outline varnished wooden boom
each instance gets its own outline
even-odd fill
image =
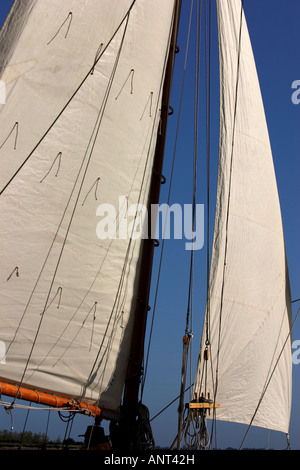
[[[78,401],[74,399],[63,397],[48,393],[27,388],[3,382],[0,382],[0,393],[4,395],[40,404],[55,408],[66,408],[70,411],[74,411],[76,410],[84,414],[101,417],[104,419],[109,419],[113,420],[118,419],[119,414],[115,411],[106,409],[93,405]]]

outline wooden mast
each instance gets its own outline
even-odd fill
[[[155,241],[149,236],[143,243],[141,259],[141,270],[139,278],[138,294],[130,353],[124,391],[123,407],[127,409],[131,419],[135,420],[135,411],[138,401],[140,384],[142,373],[145,333],[147,317],[152,269]],[[148,225],[150,235],[151,233],[151,205],[159,203],[160,188],[162,180],[162,172],[166,133],[169,110],[169,103],[176,48],[177,37],[181,4],[181,0],[176,0],[173,28],[162,96],[161,124],[158,134],[154,158],[148,205]]]

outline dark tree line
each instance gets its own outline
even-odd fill
[[[18,432],[11,431],[7,430],[0,430],[0,444],[6,444],[11,443],[28,445],[26,444],[41,446],[49,443],[49,439],[45,434],[41,433],[34,433],[30,431]],[[60,444],[60,439],[59,437],[55,442]]]

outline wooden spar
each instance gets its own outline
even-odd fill
[[[134,407],[138,402],[139,389],[142,372],[142,367],[144,351],[144,342],[147,316],[154,248],[155,241],[150,236],[144,240],[141,261],[141,270],[139,278],[138,293],[130,355],[127,372],[124,391],[124,398],[123,402],[125,406]],[[158,135],[155,152],[148,204],[148,222],[149,232],[151,235],[151,204],[158,204],[159,200],[165,143],[171,86],[178,29],[181,0],[176,0],[174,24],[173,29],[162,97],[161,122],[161,126]]]
[[[55,408],[64,408],[68,411],[77,411],[83,414],[100,417],[106,419],[118,419],[119,415],[116,411],[106,409],[90,404],[75,400],[72,398],[64,397],[49,393],[31,389],[21,386],[20,388],[18,385],[0,382],[0,394],[27,401],[44,405]]]
[[[220,403],[205,403],[207,402],[195,403],[191,402],[190,404],[189,402],[189,408],[192,409],[207,409],[220,408]]]

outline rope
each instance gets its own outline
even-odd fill
[[[21,437],[20,442],[19,448],[21,449],[21,444],[22,446],[23,439],[25,432],[27,424],[28,418],[29,418],[30,408],[28,408],[25,419],[23,428]]]
[[[181,437],[183,421],[184,405],[184,391],[186,384],[186,377],[188,362],[187,362],[190,347],[191,339],[193,307],[193,287],[194,265],[194,251],[192,246],[190,260],[189,284],[188,289],[188,298],[186,320],[185,336],[188,340],[184,341],[182,361],[181,389],[180,396],[180,401],[178,411],[178,432],[177,449],[180,449],[181,443]],[[200,74],[200,56],[201,20],[202,0],[197,2],[196,42],[195,55],[195,99],[194,122],[194,143],[193,166],[193,177],[192,228],[193,234],[195,229],[196,194],[197,182],[197,167],[198,145],[198,132],[199,110],[199,96]]]
[[[59,152],[55,158],[50,168],[46,174],[42,179],[40,182],[41,184],[49,174],[51,171],[57,159],[59,160],[58,162],[58,166],[57,170],[55,174],[55,177],[57,177],[60,169],[61,161],[62,152]]]
[[[69,18],[69,24],[66,32],[64,37],[66,38],[68,34],[72,21],[73,17],[72,12],[69,12],[68,16],[67,17],[59,28],[57,32],[55,34],[47,44],[48,45],[53,41],[60,31],[64,25],[68,20]]]
[[[118,99],[124,88],[126,84],[130,77],[131,77],[131,89],[130,94],[133,94],[133,83],[134,73],[134,69],[131,69],[127,77],[118,94],[115,99],[116,100]]]
[[[193,411],[190,411],[187,418],[185,425],[186,426],[186,430],[184,434],[185,443],[189,448],[193,448],[197,447],[201,449],[205,449],[209,446],[210,442],[210,438],[207,427],[206,420],[206,415],[202,412],[199,417],[198,414]],[[192,425],[193,433],[189,432]]]
[[[15,122],[15,123],[12,129],[9,133],[8,135],[1,145],[0,148],[1,149],[7,141],[12,133],[13,133],[14,129],[16,129],[16,132],[14,146],[14,150],[16,150],[17,141],[18,137],[18,124],[19,126],[18,122]]]
[[[137,450],[146,450],[153,449],[155,446],[154,438],[152,432],[150,424],[149,413],[148,408],[143,405],[140,402],[137,407],[137,426],[136,441],[135,445],[137,445]]]
[[[209,280],[210,274],[210,250],[209,246],[210,236],[210,145],[211,133],[210,129],[211,113],[211,1],[209,0],[208,25],[207,24],[207,2],[205,2],[205,59],[206,81],[206,135],[207,157],[207,255],[206,253],[207,259],[206,273],[207,279],[207,307],[206,330],[206,344],[209,345],[209,335],[210,313],[210,284]]]

